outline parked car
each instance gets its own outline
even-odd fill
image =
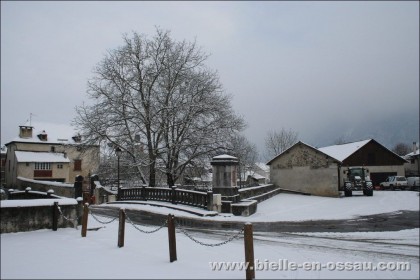
[[[413,192],[413,190],[418,191],[420,190],[420,186],[419,177],[407,177],[407,185],[408,189],[412,190]]]
[[[380,187],[383,189],[389,189],[393,190],[398,189],[403,190],[407,189],[407,181],[406,177],[402,176],[391,176],[387,178],[386,181],[380,183]]]

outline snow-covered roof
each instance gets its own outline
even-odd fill
[[[322,153],[329,157],[330,157],[334,160],[339,161],[338,159],[316,148],[312,146],[301,141],[299,141],[287,149],[283,151],[283,152],[276,156],[268,162],[267,161],[267,165],[271,165],[271,164],[275,159],[284,154],[288,152],[293,148],[298,145],[303,145],[308,147],[314,150]]]
[[[27,127],[32,127],[32,137],[23,138],[19,137],[19,130],[18,132],[18,136],[12,139],[10,142],[20,142],[34,143],[63,144],[77,144],[72,137],[78,135],[74,128],[69,125],[63,124],[59,124],[43,122],[36,122],[30,125],[21,125]],[[45,132],[47,135],[47,140],[45,141],[40,140],[38,136],[39,134],[43,134]]]
[[[269,172],[270,171],[270,167],[264,163],[262,162],[257,162],[254,164],[262,170],[266,172]]]
[[[318,150],[340,161],[344,160],[362,147],[372,140],[373,139],[369,139],[367,140],[366,140],[355,142],[344,144],[328,146],[327,147],[319,148]]]
[[[222,159],[237,160],[237,158],[236,157],[225,154],[224,154],[217,156],[213,157],[213,159],[219,160]]]
[[[68,163],[71,161],[66,157],[65,157],[63,153],[41,152],[35,152],[19,151],[15,151],[16,158],[18,162],[47,162],[64,163]]]
[[[265,179],[267,178],[255,172],[251,171],[246,171],[245,173],[245,177],[246,179],[249,175],[252,178],[257,179],[255,180]]]
[[[417,149],[416,152],[412,152],[404,156],[405,159],[409,159],[414,156],[418,156],[419,154],[420,149]]]

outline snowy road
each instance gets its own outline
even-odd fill
[[[329,220],[289,221],[285,221],[251,222],[254,226],[255,230],[271,232],[343,232],[366,231],[394,231],[408,229],[419,228],[419,211],[407,211],[398,211],[365,216],[361,216],[351,219]],[[245,221],[231,221],[213,220],[205,218],[186,216],[175,216],[177,220],[180,224],[195,228],[210,229],[240,229],[243,225]],[[145,224],[156,225],[160,225],[166,219],[167,215],[136,209],[130,209],[126,208],[126,213],[133,221]],[[118,217],[118,209],[114,207],[98,207],[92,206],[91,213],[106,215],[110,217]]]
[[[268,246],[272,245],[286,247],[293,249],[308,249],[323,252],[329,252],[342,255],[357,255],[366,258],[384,258],[397,259],[400,261],[419,262],[419,241],[418,236],[407,234],[411,230],[405,230],[398,233],[380,232],[364,232],[342,233],[284,233],[262,232],[254,232],[254,242]],[[201,233],[203,238],[216,238],[222,240],[232,232],[227,231],[207,230],[195,230],[199,234]]]

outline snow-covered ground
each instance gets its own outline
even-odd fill
[[[126,223],[125,246],[121,248],[117,247],[118,227],[118,220],[107,224],[100,223],[90,216],[88,228],[101,228],[88,231],[86,239],[81,237],[80,229],[67,228],[56,231],[44,230],[28,232],[1,234],[1,279],[48,279],[105,278],[109,279],[148,278],[195,278],[245,278],[245,271],[240,269],[226,270],[226,262],[244,262],[243,237],[221,246],[211,247],[201,245],[193,241],[178,229],[176,237],[178,260],[170,264],[169,260],[167,227],[149,235],[141,232],[128,222]],[[316,233],[276,233],[254,232],[254,249],[256,263],[256,278],[304,278],[321,279],[325,278],[402,279],[419,279],[419,228],[394,232]],[[248,218],[240,217],[212,217],[216,219],[234,219],[254,221],[275,220],[292,220],[350,218],[360,215],[419,209],[419,197],[417,192],[375,192],[373,197],[329,198],[283,194],[259,204],[257,214]],[[213,231],[201,232],[184,228],[193,237],[203,243],[220,243],[236,233],[236,231]],[[185,212],[158,207],[138,205],[156,211],[171,213],[178,215]],[[140,229],[149,230],[156,228],[137,224]],[[398,262],[409,268],[403,271],[397,268]],[[111,218],[96,216],[101,221],[106,222]],[[223,266],[220,270],[211,268],[211,264]],[[372,266],[363,269],[363,265]]]

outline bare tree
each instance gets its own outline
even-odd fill
[[[401,156],[407,155],[408,153],[412,152],[412,149],[410,145],[403,143],[398,143],[393,147],[392,151],[397,154]]]
[[[348,142],[347,137],[343,136],[341,136],[335,140],[334,143],[336,145],[340,145],[344,144],[349,143],[349,140]]]
[[[270,160],[290,147],[297,142],[298,137],[298,133],[290,129],[288,131],[283,128],[279,131],[270,130],[267,134],[265,141],[265,154],[266,160]]]
[[[224,94],[216,72],[208,69],[204,63],[208,57],[194,42],[176,41],[171,38],[169,31],[163,31],[157,28],[155,36],[151,39],[134,32],[131,38],[125,35],[123,46],[110,52],[95,69],[94,76],[89,82],[88,96],[93,100],[93,105],[84,105],[77,108],[77,116],[73,123],[93,142],[105,141],[113,147],[120,147],[131,161],[130,167],[136,169],[140,175],[145,166],[148,171],[148,185],[156,186],[156,172],[160,171],[166,174],[168,184],[173,185],[188,163],[204,154],[224,146],[229,137],[245,126],[243,120],[235,115],[231,109],[230,98]],[[145,176],[141,176],[146,183]]]
[[[239,134],[232,138],[229,146],[230,154],[238,158],[239,162],[239,176],[241,183],[245,178],[243,176],[246,171],[253,168],[259,158],[256,145],[249,142],[247,138]]]

